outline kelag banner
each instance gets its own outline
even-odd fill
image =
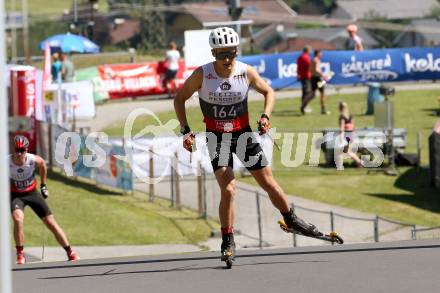
[[[322,58],[322,71],[327,72],[333,71],[336,75],[328,82],[335,85],[354,84],[360,84],[370,82],[392,82],[401,81],[434,80],[440,79],[440,48],[401,48],[399,49],[384,49],[366,50],[361,52],[351,51],[323,51]],[[288,87],[299,87],[300,84],[296,77],[296,72],[297,66],[296,61],[301,52],[264,55],[245,56],[238,59],[255,67],[265,80],[269,82],[274,89],[280,89]]]

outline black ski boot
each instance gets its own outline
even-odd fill
[[[231,261],[235,259],[235,247],[234,236],[231,232],[227,234],[223,234],[222,236],[221,253],[221,261],[227,261],[225,262]]]
[[[287,232],[293,233],[302,234],[305,236],[309,236],[313,237],[320,236],[322,235],[321,231],[320,233],[314,224],[308,223],[301,219],[297,217],[292,209],[287,213],[282,213],[286,227]]]

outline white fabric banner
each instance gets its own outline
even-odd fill
[[[60,83],[61,91],[63,96],[61,99],[63,104],[65,104],[60,106],[66,111],[67,117],[71,119],[73,116],[73,109],[75,106],[75,113],[76,119],[84,119],[93,118],[96,114],[95,110],[95,106],[93,94],[93,83],[90,81],[78,81],[80,82],[64,83]],[[58,84],[53,83],[45,90],[47,91],[58,92]]]
[[[190,153],[182,147],[182,136],[159,136],[148,138],[143,138],[128,142],[127,146],[130,145],[133,151],[133,175],[139,179],[149,177],[149,165],[150,155],[149,151],[152,147],[153,152],[154,168],[154,177],[171,176],[172,161],[176,153],[178,158],[177,171],[179,175],[197,175],[198,169],[198,163],[200,162],[205,171],[209,173],[213,173],[211,162],[208,152],[206,141],[206,137],[204,133],[199,133],[196,137],[196,147],[197,151],[192,153],[192,157],[190,162]],[[271,165],[272,161],[273,145],[272,141],[269,137],[257,135],[257,139],[262,147],[266,157]],[[244,169],[243,163],[234,154],[234,171],[238,172]],[[122,146],[122,139],[110,139],[110,143],[115,145]]]

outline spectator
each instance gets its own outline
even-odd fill
[[[311,46],[305,46],[302,54],[298,57],[297,62],[297,78],[301,83],[302,90],[301,105],[300,112],[304,114],[311,111],[308,109],[306,109],[306,103],[304,102],[311,100],[310,96],[313,95],[311,88],[311,73],[310,69],[311,63],[310,56]]]
[[[177,84],[175,79],[178,71],[179,67],[180,52],[177,49],[176,43],[172,41],[169,45],[169,50],[166,51],[166,59],[165,61],[167,66],[167,70],[165,74],[165,76],[163,80],[163,88],[165,88],[167,92],[168,96],[168,98],[172,98],[175,94],[177,89]],[[172,86],[173,91],[170,89],[169,84],[170,81],[174,82],[173,83],[173,88]]]
[[[343,158],[347,155],[355,161],[358,167],[362,167],[363,165],[361,159],[351,149],[352,145],[354,126],[354,120],[352,116],[349,111],[348,105],[344,102],[340,102],[339,105],[340,116],[339,117],[340,135],[339,139],[340,147],[343,147],[343,153],[336,157],[336,165],[338,170],[343,170]]]
[[[52,82],[56,82],[61,81],[61,72],[62,64],[60,60],[60,57],[58,52],[54,52],[52,56],[52,63],[51,68]]]
[[[311,86],[313,95],[311,95],[311,98],[314,98],[317,89],[320,93],[321,114],[327,115],[331,113],[325,109],[325,82],[329,78],[322,72],[321,67],[321,62],[322,52],[319,50],[314,50],[314,57],[311,63]],[[307,105],[308,102],[304,104]]]
[[[362,40],[357,34],[358,28],[355,24],[351,24],[347,26],[347,31],[349,36],[348,45],[348,49],[358,51],[362,51],[364,50],[362,42]]]
[[[69,56],[65,54],[61,54],[62,66],[61,70],[61,74],[63,82],[73,82],[75,79],[75,70],[73,62],[70,60]]]

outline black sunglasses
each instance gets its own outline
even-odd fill
[[[26,152],[26,148],[16,148],[15,151],[17,153],[25,153]]]
[[[215,56],[217,60],[225,60],[226,58],[231,59],[233,59],[237,57],[237,52],[235,51],[225,51],[223,52],[215,52]]]

